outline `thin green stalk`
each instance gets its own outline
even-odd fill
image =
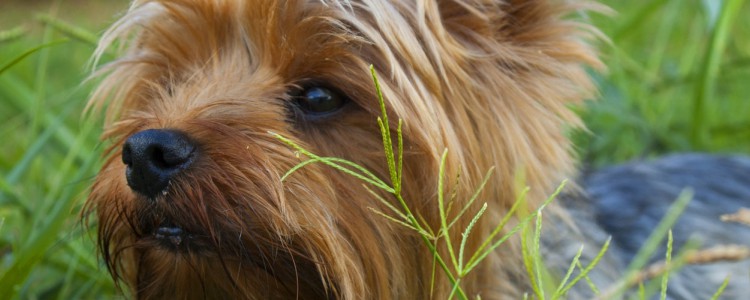
[[[487,237],[477,250],[472,256],[467,263],[467,269],[471,269],[471,266],[475,266],[485,255],[479,254],[484,251],[484,249],[490,246],[494,237],[498,235],[500,232],[510,220],[515,213],[519,206],[526,203],[526,196],[528,192],[528,188],[523,190],[518,198],[511,207],[510,209],[505,215],[501,221],[495,228],[488,238]]]
[[[0,31],[0,43],[3,43],[12,41],[20,38],[24,36],[27,32],[27,31],[24,27],[20,26],[16,27],[15,27],[8,30],[4,30]]]
[[[584,279],[591,290],[595,295],[599,295],[599,290],[597,287],[588,275],[589,274],[585,274],[583,277],[583,279]],[[584,271],[584,267],[582,265],[580,261],[578,261],[577,264],[577,266],[582,273]]]
[[[397,219],[380,211],[375,209],[375,208],[370,207],[369,210],[370,210],[374,213],[379,215],[399,225],[401,225],[406,228],[417,232],[421,235],[429,235],[429,233],[422,231],[403,221]]]
[[[374,191],[369,187],[365,185],[364,188],[368,190],[368,192],[380,202],[384,205],[392,212],[398,215],[402,220],[407,221],[408,221],[408,217],[380,195]]]
[[[529,234],[530,226],[524,226],[521,236],[522,253],[524,265],[528,274],[532,289],[538,300],[545,299],[542,270],[540,264],[540,247],[542,211],[538,210],[535,218],[536,220],[533,234],[529,239]]]
[[[332,157],[319,157],[315,156],[315,157],[305,161],[295,166],[282,176],[281,180],[284,181],[292,174],[303,167],[309,164],[318,162],[322,163],[326,162],[330,162],[338,168],[342,168],[346,169],[346,165],[354,168],[361,173],[360,175],[366,179],[368,179],[368,182],[372,181],[378,186],[387,190],[387,184],[381,180],[375,175],[368,170],[350,161],[343,159]],[[355,170],[348,169],[352,172]]]
[[[399,119],[397,131],[397,139],[398,145],[397,143],[398,155],[398,164],[396,172],[397,176],[396,180],[394,183],[394,188],[397,193],[401,193],[403,170],[403,135],[402,128],[403,122]]]
[[[641,280],[638,285],[638,295],[639,299],[644,300],[646,299],[646,293],[644,284]]]
[[[394,187],[401,185],[396,181],[401,177],[396,174],[397,170],[393,150],[393,145],[390,133],[390,125],[387,113],[384,99],[381,88],[374,66],[370,64],[370,70],[380,104],[381,114],[377,121],[380,128],[387,161],[390,175]]]
[[[571,282],[567,284],[561,292],[564,296],[576,283],[582,279],[587,277],[589,272],[595,267],[604,256],[605,253],[607,252],[611,242],[611,236],[605,242],[597,255],[588,266],[581,271]]]
[[[552,202],[562,191],[567,182],[568,181],[563,181],[548,199],[534,212],[526,217],[515,227],[501,238],[493,243],[492,241],[502,230],[521,203],[526,203],[525,198],[528,192],[528,188],[524,189],[520,196],[500,223],[485,240],[472,257],[467,264],[467,270],[470,270],[477,266],[480,261],[481,261],[520,229],[534,217],[540,211]]]
[[[457,215],[453,219],[448,225],[449,229],[458,221],[460,217],[464,215],[467,210],[468,210],[478,197],[481,192],[483,191],[491,176],[494,171],[494,167],[492,167],[485,175],[482,182],[479,187],[475,192],[467,203]]]
[[[706,113],[705,103],[710,99],[715,88],[722,57],[728,41],[731,26],[736,18],[739,14],[744,0],[725,0],[716,25],[711,35],[709,46],[703,60],[703,64],[698,72],[699,77],[698,82],[695,86],[693,104],[691,126],[691,141],[693,145],[699,148],[704,147],[705,140],[708,133],[709,132],[705,129],[711,127],[706,124]]]
[[[62,33],[70,37],[83,42],[94,47],[97,47],[99,39],[97,35],[83,28],[56,18],[53,16],[45,14],[36,15],[36,19]]]
[[[667,294],[668,282],[671,266],[672,258],[673,236],[671,228],[668,232],[667,246],[665,264],[667,267],[662,277],[661,286],[661,300],[666,300]]]
[[[728,285],[728,284],[730,280],[730,276],[727,276],[723,282],[714,294],[711,299],[712,300],[717,300],[721,296]]]
[[[46,47],[41,49],[38,56],[37,67],[35,73],[35,78],[33,87],[34,91],[34,95],[31,113],[31,124],[29,128],[29,134],[36,134],[43,120],[44,113],[45,115],[47,98],[46,93],[48,87],[46,82],[48,74],[50,51]],[[53,28],[47,24],[44,28],[42,39],[44,43],[48,43],[52,41]],[[51,14],[56,14],[60,6],[60,0],[55,0],[50,7]]]
[[[528,226],[523,226],[520,236],[521,238],[521,251],[523,264],[527,275],[529,276],[528,280],[531,285],[531,289],[538,299],[541,300],[540,296],[539,287],[537,284],[536,275],[533,270],[531,258],[532,254],[530,252],[528,238]]]
[[[685,209],[692,198],[693,193],[690,189],[686,189],[679,195],[677,199],[670,207],[665,215],[638,251],[628,267],[626,273],[619,282],[615,284],[611,294],[613,298],[620,297],[624,291],[628,288],[628,280],[637,274],[648,262],[653,253],[659,248],[660,243]]]
[[[67,42],[69,40],[63,39],[62,40],[58,40],[42,44],[29,49],[17,56],[7,62],[0,67],[0,75],[27,57],[43,49]]]
[[[659,247],[660,243],[685,209],[689,203],[693,196],[692,190],[686,189],[681,193],[657,226],[633,259],[627,269],[630,272],[636,272],[644,267],[648,262],[651,256]]]
[[[645,20],[655,13],[659,12],[659,8],[668,0],[655,0],[651,1],[647,1],[637,9],[634,9],[627,20],[621,22],[611,35],[612,39],[616,42],[621,40],[632,34],[637,34],[641,31],[634,29],[643,24],[649,24],[643,20]]]
[[[534,236],[534,254],[533,258],[537,281],[537,285],[539,288],[539,299],[546,299],[544,291],[541,258],[541,249],[540,251],[541,243],[542,219],[543,213],[541,210],[537,215],[536,220]]]
[[[456,285],[458,282],[451,272],[448,266],[445,262],[440,255],[436,255],[439,253],[437,249],[433,243],[425,236],[421,235],[423,241],[429,249],[431,253],[435,253],[435,258],[438,263],[445,273],[449,280],[452,285]],[[410,220],[415,227],[422,228],[410,212],[409,211]],[[459,288],[458,292],[461,299],[466,300],[469,298],[465,294],[462,289]],[[405,203],[404,199],[399,195],[397,197],[401,203]]]
[[[343,162],[348,165],[352,166],[366,174],[372,174],[364,168],[346,160],[335,158],[324,158],[310,152],[289,139],[286,138],[274,132],[268,132],[268,133],[306,156],[310,157],[310,160],[299,163],[304,166],[313,162],[320,162],[337,169],[345,173],[355,177],[380,188],[390,193],[394,193],[393,189],[373,175],[374,179],[368,176],[360,174],[337,163],[338,162]],[[302,167],[295,166],[282,177],[282,180],[287,178],[291,173],[300,169]]]
[[[584,247],[582,244],[574,257],[566,273],[560,282],[555,292],[552,297],[552,300],[555,300],[562,296],[563,296],[562,291],[565,285],[568,281],[573,272],[580,263],[579,262],[581,256],[584,249]]]
[[[450,258],[457,273],[461,274],[461,270],[457,260],[457,256],[455,255],[452,243],[448,230],[448,226],[446,213],[446,209],[444,201],[444,181],[445,167],[447,156],[447,149],[442,154],[439,168],[438,189],[438,208],[441,224],[440,234],[437,236],[445,236],[446,247],[448,251]]]
[[[464,253],[465,245],[471,232],[471,231],[480,218],[484,213],[488,207],[485,202],[479,211],[470,222],[462,234],[462,238],[459,249],[458,266],[458,270],[461,277],[467,274],[463,270]]]

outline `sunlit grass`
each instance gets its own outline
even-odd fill
[[[598,78],[601,95],[596,102],[589,103],[581,113],[591,133],[581,132],[574,135],[578,151],[587,165],[599,166],[641,157],[649,157],[677,151],[744,152],[750,151],[750,101],[746,101],[750,88],[746,81],[750,74],[750,18],[736,17],[750,15],[750,5],[741,0],[720,1],[716,0],[654,0],[650,1],[604,1],[619,13],[615,17],[595,15],[590,16],[596,25],[611,39],[611,44],[602,44],[603,58],[608,67],[608,72]]]
[[[20,19],[20,12],[9,10],[0,11],[0,52],[0,131],[0,298],[110,298],[116,294],[108,275],[94,253],[93,233],[87,233],[80,223],[78,214],[89,185],[98,168],[101,147],[98,141],[100,122],[80,117],[91,86],[81,84],[87,75],[86,67],[96,37],[103,27],[88,19],[109,19],[99,12],[82,10],[76,18],[60,18],[55,15],[64,1],[55,1],[47,7],[34,0],[34,16],[29,23],[7,24],[8,20]],[[750,152],[750,84],[750,19],[739,16],[750,15],[750,5],[741,0],[670,0],[618,1],[604,1],[620,13],[614,17],[592,15],[590,20],[612,39],[611,46],[602,43],[603,59],[609,67],[608,73],[597,77],[601,90],[600,101],[588,105],[581,113],[591,133],[575,133],[575,142],[585,164],[599,166],[628,159],[678,151]],[[568,285],[545,287],[544,262],[535,257],[540,223],[532,216],[523,234],[530,274],[536,283],[535,297],[556,298]],[[475,257],[461,251],[464,240],[450,241],[457,251],[443,261],[456,280],[481,261],[481,255]],[[404,219],[396,205],[391,210],[378,212],[404,224],[416,229],[410,218]],[[585,276],[577,279],[573,276],[588,267],[575,260],[564,279],[587,281]],[[462,218],[482,218],[482,212],[463,212]],[[644,296],[659,290],[660,280],[655,288],[643,285]],[[98,5],[127,6],[126,2],[92,2]],[[400,153],[390,153],[391,157],[400,169]],[[440,229],[423,229],[423,233],[439,236]],[[646,266],[638,259],[630,272]],[[663,242],[668,227],[657,230]],[[677,252],[671,261],[679,263],[681,254]],[[453,223],[449,218],[443,226],[450,228]],[[12,8],[26,7],[14,1]],[[396,192],[400,187],[384,185]],[[468,235],[472,228],[463,228]]]
[[[100,158],[97,137],[100,131],[100,123],[83,121],[81,114],[89,88],[80,84],[87,75],[84,67],[93,49],[92,42],[84,43],[53,27],[58,22],[52,17],[39,17],[35,23],[19,25],[5,30],[0,28],[0,118],[3,122],[0,131],[3,141],[0,145],[0,218],[3,222],[0,233],[0,298],[45,298],[71,299],[109,297],[115,296],[113,285],[94,252],[93,237],[79,222],[79,212]],[[2,11],[0,18],[12,12]]]

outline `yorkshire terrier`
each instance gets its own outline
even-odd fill
[[[696,196],[675,228],[675,245],[683,245],[689,235],[702,230],[706,245],[750,242],[750,229],[718,221],[718,215],[734,212],[750,199],[750,160],[738,157],[676,156],[654,163],[639,163],[578,177],[567,133],[583,124],[569,108],[596,94],[589,72],[603,67],[591,42],[600,34],[575,17],[601,6],[585,1],[524,0],[430,0],[418,1],[354,0],[135,0],[130,10],[103,35],[97,57],[116,44],[122,53],[99,70],[101,81],[89,104],[106,115],[103,139],[109,143],[85,208],[97,221],[99,250],[114,280],[135,298],[298,299],[444,299],[454,294],[453,281],[468,298],[519,299],[533,290],[524,264],[520,237],[514,235],[465,276],[453,279],[436,268],[435,256],[418,233],[374,212],[390,210],[382,201],[397,203],[392,194],[374,191],[357,178],[323,164],[308,164],[281,180],[286,173],[306,159],[276,136],[281,136],[319,156],[342,158],[364,167],[380,178],[390,178],[377,121],[382,111],[369,66],[377,72],[392,135],[397,137],[398,119],[402,119],[403,159],[400,194],[418,222],[430,228],[441,228],[437,180],[444,174],[443,194],[451,201],[450,219],[464,206],[468,217],[458,218],[446,235],[458,241],[467,225],[473,229],[465,242],[465,253],[474,253],[521,197],[526,201],[499,235],[522,223],[521,211],[534,212],[565,178],[579,179],[546,208],[543,252],[552,272],[563,271],[581,244],[590,244],[586,251],[595,254],[609,235],[613,243],[597,270],[588,275],[594,283],[613,284],[681,189],[692,186]],[[673,275],[669,291],[671,297],[687,299],[702,297],[719,286],[726,274],[735,272],[725,295],[750,295],[747,263],[689,267]],[[584,282],[569,292],[571,298],[593,295]],[[489,170],[495,170],[476,201],[469,202]],[[473,223],[471,217],[486,204],[486,212]],[[437,254],[449,253],[446,244],[438,244]]]

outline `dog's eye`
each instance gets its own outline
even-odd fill
[[[324,87],[318,86],[303,89],[294,99],[294,104],[305,114],[310,116],[319,117],[325,116],[335,112],[342,108],[347,103],[346,98],[336,92]]]

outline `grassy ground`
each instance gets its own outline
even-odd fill
[[[79,221],[78,214],[91,178],[95,175],[99,149],[97,137],[99,129],[96,123],[82,121],[81,113],[90,86],[80,85],[87,72],[85,66],[94,45],[56,29],[43,20],[47,17],[58,18],[87,29],[94,35],[114,20],[114,12],[127,6],[126,1],[58,1],[54,3],[49,1],[1,1],[0,6],[0,71],[0,118],[3,122],[0,131],[3,141],[0,145],[0,286],[0,298],[52,298],[65,299],[105,297],[114,293],[112,285],[95,256],[92,235],[85,232]],[[50,45],[13,64],[13,61],[40,45]]]
[[[750,5],[741,1],[691,0],[617,1],[605,1],[619,13],[613,19],[595,15],[594,21],[612,41],[613,45],[605,46],[603,58],[609,67],[609,73],[600,78],[601,97],[598,102],[590,103],[582,115],[592,133],[575,135],[584,161],[596,165],[608,164],[638,157],[645,157],[679,151],[750,152],[750,101],[746,100],[750,92],[750,25]],[[721,14],[721,2],[742,5],[736,10]]]
[[[0,1],[0,120],[4,121],[0,129],[0,251],[0,297],[35,298],[112,298],[115,290],[95,255],[92,237],[79,223],[78,212],[85,198],[87,187],[96,173],[100,151],[98,123],[83,120],[80,114],[91,86],[81,83],[87,74],[86,63],[93,49],[92,41],[114,18],[116,12],[125,9],[128,1]],[[750,84],[750,17],[750,4],[723,14],[720,0],[650,0],[628,1],[606,0],[618,13],[615,17],[589,16],[613,42],[602,45],[603,56],[609,67],[608,74],[597,75],[601,89],[601,98],[580,110],[591,132],[573,134],[586,165],[599,166],[639,157],[647,157],[675,151],[750,152]],[[725,3],[742,3],[736,0],[730,0]]]

